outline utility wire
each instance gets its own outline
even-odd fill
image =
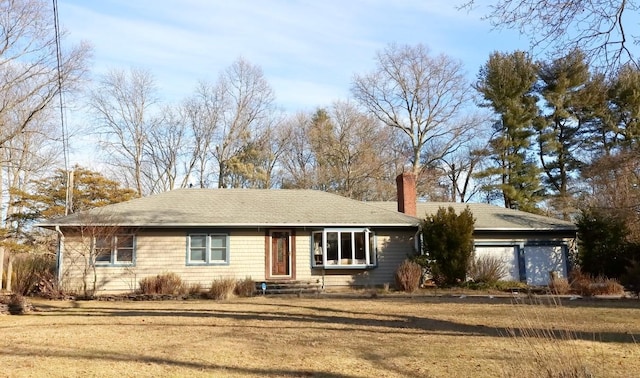
[[[60,42],[59,22],[57,0],[53,0],[54,27],[55,29],[56,54],[57,62],[57,75],[58,91],[60,115],[62,134],[62,138],[65,173],[66,174],[65,181],[65,215],[68,215],[72,208],[72,184],[71,179],[72,175],[69,169],[69,157],[68,134],[64,114],[64,103],[62,85],[62,70],[61,66],[62,62]]]

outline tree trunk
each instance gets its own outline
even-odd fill
[[[5,252],[4,247],[0,246],[0,293],[2,290],[3,284],[3,280],[4,264]]]
[[[12,287],[12,258],[10,254],[9,256],[7,270],[6,290],[10,292],[11,292],[12,288],[11,285]]]

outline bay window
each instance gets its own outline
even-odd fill
[[[312,251],[313,255],[312,266],[317,267],[323,267],[327,269],[340,268],[364,268],[376,266],[376,259],[375,236],[373,232],[366,228],[328,228],[321,231],[314,231],[312,234]]]

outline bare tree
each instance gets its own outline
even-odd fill
[[[248,160],[242,162],[239,166],[244,173],[240,174],[244,177],[245,182],[242,186],[247,187],[268,189],[273,187],[277,184],[278,174],[278,169],[281,159],[287,148],[288,139],[281,131],[281,121],[275,117],[271,118],[272,124],[268,124],[255,135],[249,149],[252,152]]]
[[[36,0],[14,0],[0,2],[0,67],[0,140],[0,148],[4,147],[6,143],[24,131],[39,113],[50,107],[60,88],[70,91],[74,89],[85,71],[90,51],[88,45],[83,44],[61,52],[61,61],[58,65],[52,10]]]
[[[315,182],[315,156],[308,138],[311,121],[311,115],[302,112],[298,112],[284,121],[278,130],[279,140],[283,150],[282,158],[280,164],[282,171],[282,186],[290,188],[312,188]]]
[[[53,107],[58,104],[54,100],[61,89],[68,93],[76,89],[85,71],[90,50],[87,45],[76,46],[68,51],[62,51],[58,62],[53,13],[51,8],[44,6],[42,2],[30,0],[17,0],[0,2],[0,104],[0,192],[4,192],[3,187],[18,187],[20,182],[26,182],[31,174],[51,162],[53,152],[49,143],[61,134],[50,121],[55,115]]]
[[[382,187],[378,183],[382,181],[392,182],[397,173],[394,159],[398,156],[393,153],[397,147],[395,131],[382,125],[375,117],[361,112],[352,103],[337,101],[328,110],[324,120],[319,119],[320,123],[311,130],[310,138],[312,142],[318,163],[318,172],[323,184],[329,190],[351,198],[362,200],[378,200],[387,196],[377,191]],[[321,111],[316,115],[323,115]]]
[[[144,157],[146,169],[142,172],[146,182],[150,184],[150,193],[157,193],[175,189],[177,187],[186,187],[190,172],[184,172],[182,163],[187,154],[187,150],[191,149],[187,134],[188,130],[185,117],[180,111],[164,106],[160,119],[150,123],[144,149]]]
[[[403,166],[404,155],[398,154],[399,144],[395,129],[384,126],[375,117],[360,112],[353,103],[338,101],[327,109],[319,109],[312,115],[299,114],[285,125],[286,137],[282,140],[287,144],[281,160],[283,172],[283,187],[304,188],[322,190],[361,200],[380,200],[395,197],[394,178]]]
[[[56,166],[61,160],[60,142],[54,137],[61,134],[58,126],[48,122],[50,117],[44,112],[35,117],[31,126],[19,135],[7,142],[2,150],[2,168],[0,172],[1,187],[9,189],[3,196],[6,202],[5,213],[2,222],[4,227],[8,230],[12,230],[13,234],[20,234],[20,222],[8,222],[19,210],[15,205],[16,199],[14,195],[14,190],[28,190],[28,183],[32,180],[37,179],[50,172],[52,166]]]
[[[183,184],[187,183],[190,177],[194,174],[197,181],[197,186],[201,188],[209,187],[210,181],[208,177],[210,170],[211,160],[214,152],[215,142],[214,138],[216,130],[219,126],[222,110],[221,94],[218,87],[213,84],[201,81],[196,89],[195,93],[184,102],[182,106],[190,134],[191,140],[191,150],[185,163],[185,180]]]
[[[227,181],[231,173],[230,166],[244,163],[243,156],[249,156],[247,148],[253,145],[254,139],[268,123],[272,114],[274,99],[274,93],[264,76],[260,67],[253,65],[241,58],[236,61],[221,75],[217,85],[222,107],[220,123],[215,133],[216,144],[213,155],[218,164],[218,187],[223,188],[231,185]]]
[[[367,75],[355,75],[351,91],[356,99],[383,123],[404,133],[409,140],[412,153],[410,160],[412,172],[418,177],[424,167],[442,158],[470,138],[473,122],[462,117],[464,108],[470,98],[469,84],[465,78],[461,63],[445,55],[431,56],[428,48],[421,44],[414,46],[392,44],[376,55],[377,69]]]
[[[446,156],[442,160],[442,167],[444,171],[444,178],[446,178],[446,187],[450,193],[447,195],[448,199],[454,202],[468,202],[481,191],[482,187],[473,176],[487,156],[481,152],[486,146],[487,141],[479,140],[468,144],[455,152]]]
[[[108,276],[104,274],[104,266],[116,263],[121,266],[117,278],[126,282],[132,291],[136,289],[137,279],[137,273],[134,261],[135,236],[136,230],[115,225],[108,225],[108,219],[103,216],[98,212],[79,214],[78,219],[82,221],[82,225],[71,229],[64,229],[64,233],[60,237],[60,263],[57,274],[59,287],[68,292],[78,293],[87,298],[92,297],[114,278],[113,274]]]
[[[153,120],[151,114],[153,105],[157,104],[154,80],[150,72],[142,69],[131,69],[128,73],[121,70],[113,70],[103,76],[99,84],[92,92],[90,100],[90,106],[93,111],[100,126],[101,143],[110,156],[108,163],[115,167],[124,175],[123,179],[126,184],[136,189],[139,195],[147,194],[153,189],[153,183],[146,183],[143,176],[144,160],[144,149],[148,142],[148,136]]]
[[[64,33],[56,34],[52,9],[37,0],[14,0],[0,2],[0,159],[0,192],[3,204],[10,204],[11,200],[4,190],[4,185],[9,186],[24,180],[27,172],[35,168],[49,150],[44,143],[40,151],[33,148],[39,143],[48,141],[47,131],[39,128],[47,123],[43,121],[52,114],[48,112],[55,103],[54,101],[61,90],[70,93],[75,90],[85,71],[90,49],[88,45],[82,44],[58,52],[56,42],[61,42]],[[0,288],[3,273],[4,247],[0,246]],[[9,215],[14,209],[8,208]],[[7,227],[3,219],[2,226]]]
[[[637,67],[640,63],[632,48],[640,42],[640,34],[632,34],[637,32],[638,20],[637,16],[640,9],[640,3],[636,0],[593,0],[589,1],[573,0],[566,1],[550,0],[489,0],[489,9],[486,16],[494,27],[514,29],[531,38],[532,48],[552,48],[563,56],[568,51],[580,49],[585,52],[590,61],[601,63],[598,65],[611,69],[628,62],[633,62]],[[486,2],[471,0],[463,4],[462,8],[470,9]]]
[[[581,208],[589,208],[613,215],[617,218],[623,220],[630,232],[629,237],[631,241],[640,241],[640,202],[640,152],[624,150],[611,155],[603,155],[594,161],[582,171],[582,175],[588,184],[588,191],[581,199]]]

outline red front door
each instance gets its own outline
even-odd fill
[[[287,231],[275,231],[271,233],[271,276],[290,276],[290,233]]]

